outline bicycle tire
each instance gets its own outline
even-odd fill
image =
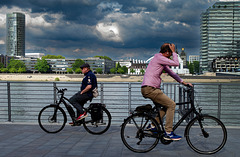
[[[185,134],[188,145],[196,152],[202,154],[213,154],[221,150],[224,146],[227,140],[227,131],[224,125],[220,120],[215,117],[207,115],[204,115],[197,117],[190,121],[187,127],[186,126]],[[204,131],[201,130],[200,124],[202,124],[202,129],[203,127]]]
[[[122,125],[121,130],[121,137],[122,141],[127,148],[133,152],[142,153],[148,152],[155,148],[159,141],[159,135],[160,129],[158,124],[156,120],[152,117],[145,114],[138,114],[138,113],[130,116],[126,119]],[[154,133],[146,130],[147,126],[151,123],[156,126],[156,133],[154,129]]]
[[[97,121],[93,121],[91,117],[91,114],[88,110],[87,112],[88,116],[87,117],[83,119],[83,125],[86,131],[92,134],[98,135],[101,134],[105,133],[109,128],[111,124],[111,115],[109,111],[104,107],[102,107],[103,117],[102,119]]]
[[[64,111],[61,107],[54,105],[49,105],[45,107],[39,112],[38,119],[39,127],[40,125],[41,129],[48,133],[56,133],[62,130],[64,127],[67,121],[66,113]],[[52,120],[55,109],[57,109],[57,118],[56,116],[55,120],[54,120],[53,118]]]

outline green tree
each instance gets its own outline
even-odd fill
[[[46,72],[51,69],[50,68],[50,67],[45,59],[37,59],[37,62],[34,67],[35,67],[35,69],[42,73],[43,71],[45,73]]]
[[[130,69],[130,73],[132,73],[132,74],[136,72],[134,69]]]
[[[81,68],[77,68],[76,70],[75,68],[75,73],[79,74],[83,72],[82,71]]]
[[[187,64],[189,71],[190,74],[194,74],[194,67],[193,63],[189,63],[189,61]]]
[[[24,62],[19,60],[11,59],[7,67],[7,68],[10,73],[14,73],[18,71],[20,67],[21,68],[26,69],[25,63]]]
[[[73,72],[72,68],[67,68],[67,73],[68,73],[72,74]]]
[[[26,68],[20,67],[17,72],[19,73],[23,73],[26,72]]]
[[[116,69],[119,70],[117,69],[121,68],[121,66],[119,62],[116,64]]]
[[[57,55],[45,55],[47,56],[43,56],[42,59],[64,59],[66,58],[60,55],[55,56]]]
[[[111,68],[110,71],[110,73],[115,74],[117,71],[117,69],[115,68]]]
[[[124,74],[127,74],[128,72],[128,68],[125,66],[123,66],[122,69],[124,70]]]
[[[84,61],[80,59],[76,59],[74,63],[72,65],[72,69],[75,73],[76,71],[76,69],[81,68],[79,67],[85,63]]]
[[[1,71],[2,73],[6,73],[9,72],[7,68],[2,68]]]
[[[140,71],[141,74],[144,74],[145,72],[144,68],[143,70],[142,68]]]
[[[5,67],[4,66],[4,65],[1,61],[0,63],[0,69]]]
[[[96,72],[99,74],[102,74],[103,73],[102,68],[96,68]]]
[[[9,69],[9,72],[12,73],[16,73],[17,71],[17,69],[12,67],[12,68]]]
[[[93,57],[98,57],[102,59],[113,60],[109,57],[105,56],[95,56]]]
[[[189,61],[187,64],[190,74],[193,74],[201,72],[200,71],[200,65],[199,61],[193,61],[193,63],[189,63]]]
[[[200,71],[200,62],[198,61],[193,61],[194,70],[195,71],[193,72],[198,74]]]
[[[124,70],[122,68],[118,68],[117,72],[121,74],[124,74]]]

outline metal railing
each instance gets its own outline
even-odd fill
[[[79,90],[80,86],[80,82],[2,82],[0,84],[0,122],[19,122],[36,123],[37,121],[39,111],[45,106],[49,104],[53,104],[57,98],[54,88],[56,86],[59,88],[66,88],[68,89],[65,96],[69,98]],[[223,83],[209,84],[199,84],[194,84],[195,94],[195,105],[197,105],[203,109],[203,113],[209,114],[217,117],[223,121],[227,126],[239,126],[240,122],[240,104],[238,100],[240,89],[240,84]],[[138,105],[152,104],[151,100],[143,98],[141,94],[141,83],[126,83],[102,82],[98,84],[100,96],[93,99],[92,103],[99,102],[106,104],[107,108],[111,113],[112,117],[112,124],[121,124],[126,117],[129,116],[130,111],[134,110]],[[183,93],[182,86],[176,83],[162,83],[162,90],[172,99],[176,102],[182,102],[186,98]],[[177,121],[181,116],[178,111],[183,107],[177,105],[176,109],[174,121]],[[87,102],[86,107],[91,102]]]

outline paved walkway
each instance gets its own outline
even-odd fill
[[[56,134],[48,134],[41,130],[38,125],[14,124],[0,123],[0,156],[3,157],[43,157],[73,157],[77,156],[82,157],[152,157],[195,157],[206,156],[194,152],[187,144],[185,138],[178,142],[174,142],[169,145],[164,145],[159,142],[158,146],[151,151],[147,153],[135,153],[127,149],[123,144],[120,137],[120,127],[115,125],[116,126],[111,126],[109,130],[105,134],[101,135],[92,135],[86,132],[83,127],[72,127],[68,125],[60,132]],[[239,135],[240,128],[228,128],[228,140],[224,148],[219,152],[210,156],[223,157],[238,157],[240,152],[240,133]],[[181,129],[176,131],[176,133],[181,134],[183,132]]]

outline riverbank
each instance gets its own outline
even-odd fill
[[[1,72],[0,77],[0,81],[66,81],[71,81],[80,82],[84,76],[83,74],[2,74]],[[186,82],[199,83],[227,83],[233,83],[235,82],[240,83],[240,76],[235,77],[231,76],[219,76],[210,75],[206,76],[181,76]],[[143,76],[133,75],[103,75],[105,74],[99,75],[97,73],[98,82],[142,82],[143,78]],[[176,82],[174,79],[167,75],[162,75],[161,77],[164,83],[165,82]]]

